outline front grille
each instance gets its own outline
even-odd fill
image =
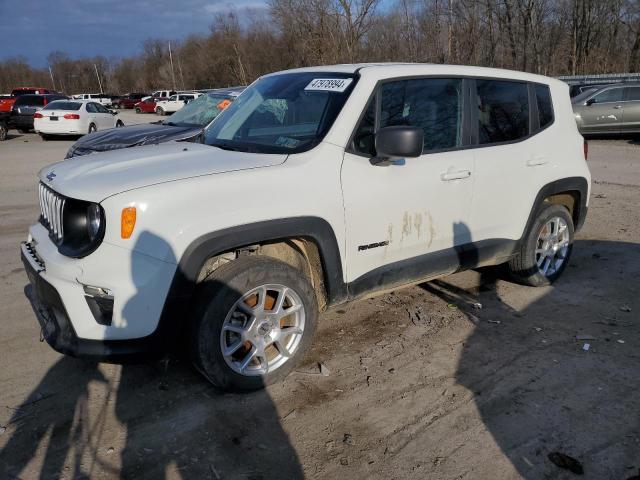
[[[58,243],[62,241],[64,235],[63,216],[66,199],[41,182],[39,185],[39,200],[41,212],[40,222],[47,228],[52,239]]]

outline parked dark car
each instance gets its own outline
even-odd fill
[[[67,154],[66,159],[95,152],[105,151],[142,145],[163,143],[174,140],[191,141],[196,141],[204,130],[217,116],[223,110],[234,101],[245,87],[230,89],[222,89],[205,94],[190,102],[165,120],[148,124],[133,125],[115,129],[111,129],[84,136],[72,145]]]
[[[125,109],[133,109],[136,103],[138,103],[144,97],[150,96],[148,93],[136,93],[129,93],[111,101],[114,108]]]
[[[61,94],[26,94],[17,97],[12,107],[10,119],[10,124],[22,133],[26,133],[33,129],[33,116],[36,111],[40,110],[49,103],[55,100],[70,98]]]
[[[8,112],[0,112],[0,141],[2,141],[6,140],[9,127],[9,121],[10,113]]]

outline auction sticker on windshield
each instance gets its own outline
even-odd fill
[[[329,79],[326,78],[322,79],[313,79],[305,88],[305,90],[310,91],[319,91],[344,92],[351,83],[353,79],[349,78],[331,78]]]

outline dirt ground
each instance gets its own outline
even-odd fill
[[[554,287],[535,289],[504,282],[491,270],[467,272],[333,309],[322,316],[314,348],[305,364],[280,384],[250,395],[222,394],[206,383],[187,363],[175,358],[139,365],[96,364],[59,355],[39,340],[39,329],[24,294],[27,281],[19,260],[18,245],[37,214],[35,173],[46,164],[62,158],[70,141],[42,142],[34,135],[23,135],[0,144],[0,277],[0,478],[253,479],[342,478],[359,479],[569,479],[575,475],[552,464],[546,456],[556,450],[580,460],[587,479],[626,479],[638,474],[640,462],[640,146],[626,140],[592,140],[589,160],[595,180],[586,225],[577,237],[570,266]],[[324,362],[330,375],[317,375],[317,362]]]

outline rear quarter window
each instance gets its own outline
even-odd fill
[[[487,144],[514,141],[527,137],[529,133],[529,114],[528,85],[523,82],[477,79],[476,83],[477,89],[477,105],[479,140],[480,145]]]
[[[535,87],[536,100],[538,112],[539,124],[539,128],[542,129],[554,122],[554,114],[552,101],[549,87],[545,85],[536,84]]]

